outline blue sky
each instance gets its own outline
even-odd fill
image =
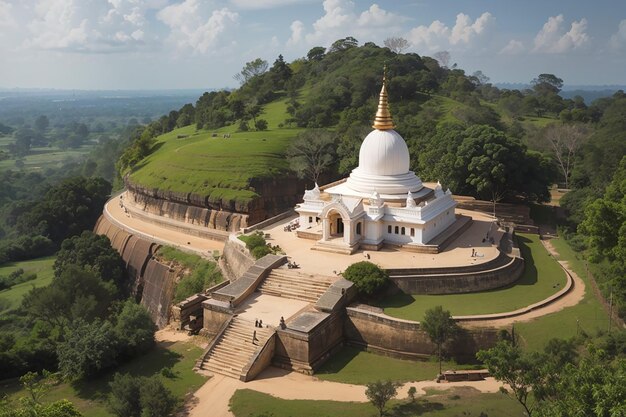
[[[305,0],[0,0],[0,87],[95,89],[164,89],[224,87],[237,85],[232,76],[248,61],[260,57],[272,63],[281,52],[288,61],[304,56],[312,46],[328,46],[336,39],[352,35],[362,43],[370,41],[381,45],[389,36],[402,36],[410,41],[409,51],[428,56],[443,50],[451,52],[451,61],[470,73],[480,69],[494,82],[528,82],[541,72],[555,73],[571,85],[590,84],[626,84],[626,0],[410,0],[327,0],[323,1]]]

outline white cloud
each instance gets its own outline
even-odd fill
[[[438,20],[435,20],[428,26],[421,25],[411,29],[407,35],[407,38],[416,49],[420,50],[425,49],[431,51],[435,51],[444,49],[449,45],[450,30],[447,26]]]
[[[292,23],[290,27],[291,35],[287,42],[289,46],[298,44],[302,41],[305,27],[302,21],[297,20]]]
[[[500,54],[508,54],[512,55],[522,53],[525,49],[525,48],[522,42],[518,40],[513,39],[508,42],[508,43],[505,47],[500,50]]]
[[[432,52],[457,46],[467,46],[473,44],[476,39],[485,35],[489,30],[495,18],[489,12],[485,12],[474,21],[468,15],[461,13],[457,14],[455,25],[451,28],[438,20],[433,21],[429,26],[421,25],[413,28],[407,33],[406,37],[418,51],[427,52]]]
[[[246,10],[267,9],[281,7],[294,4],[306,2],[306,0],[241,0],[230,0],[230,3],[240,9]]]
[[[569,31],[565,32],[563,27],[564,19],[563,14],[557,16],[551,17],[548,20],[537,34],[534,41],[533,52],[558,53],[563,53],[586,46],[591,41],[586,31],[587,27],[587,21],[584,17],[579,21],[573,21]]]
[[[17,26],[17,23],[12,13],[12,4],[2,0],[0,0],[0,28],[13,28]]]
[[[95,0],[87,2],[82,0],[38,0],[35,5],[32,20],[26,25],[29,32],[22,46],[26,48],[91,53],[100,53],[123,52],[136,49],[145,45],[146,37],[146,32],[141,28],[146,24],[145,13],[159,4],[162,0]]]
[[[354,36],[364,41],[369,41],[388,36],[400,30],[400,26],[406,19],[401,16],[385,10],[375,3],[365,10],[360,12],[356,11],[354,2],[347,0],[324,0],[323,5],[324,14],[313,23],[312,28],[308,33],[304,24],[299,20],[293,21],[291,25],[291,36],[287,42],[288,47],[300,44],[315,45],[328,45],[337,39],[349,36]]]
[[[614,49],[620,49],[626,47],[626,19],[620,21],[617,32],[611,36],[611,38],[609,42],[610,46]]]
[[[177,45],[178,49],[184,50],[190,48],[193,52],[205,54],[217,46],[220,39],[230,26],[234,26],[238,21],[239,15],[235,12],[230,11],[228,8],[213,10],[207,19],[205,10],[200,4],[198,0],[186,0],[181,3],[174,4],[166,7],[157,13],[157,18],[167,25],[171,30],[169,39]]]
[[[485,31],[494,19],[492,15],[488,12],[485,12],[472,23],[471,18],[467,15],[460,12],[457,16],[455,26],[453,27],[450,39],[451,44],[455,45],[459,43],[469,44],[475,37],[485,32]]]

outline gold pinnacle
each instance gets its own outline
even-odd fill
[[[394,128],[392,117],[389,111],[388,104],[388,100],[386,90],[386,65],[384,69],[383,81],[381,90],[379,98],[379,102],[378,107],[373,126],[371,126],[375,129],[380,130],[389,130]]]

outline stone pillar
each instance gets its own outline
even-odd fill
[[[328,217],[324,217],[322,220],[322,226],[323,224],[322,231],[322,240],[324,241],[328,241],[330,237],[330,221]]]
[[[352,229],[356,226],[355,225],[350,219],[342,219],[344,222],[344,242],[348,244],[348,245],[352,245],[354,243],[353,240],[353,236],[355,235],[355,231]]]

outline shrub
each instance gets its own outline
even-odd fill
[[[267,246],[258,246],[251,250],[252,255],[256,258],[254,259],[259,259],[268,254],[270,254],[274,251]]]
[[[354,283],[354,284],[360,293],[369,296],[373,295],[385,286],[388,280],[388,276],[387,272],[371,262],[366,261],[362,261],[351,265],[344,271],[343,276],[346,279]]]

